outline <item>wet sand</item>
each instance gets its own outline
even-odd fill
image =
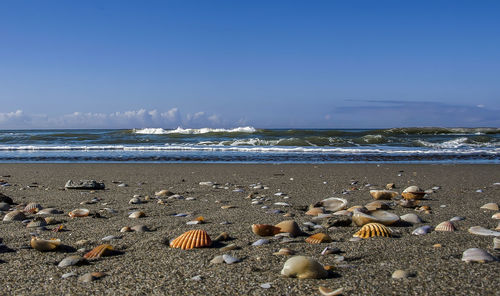
[[[64,214],[54,216],[63,223],[47,226],[50,230],[62,224],[69,231],[61,232],[39,231],[41,238],[59,238],[66,247],[56,252],[40,252],[29,247],[30,233],[36,230],[26,228],[20,221],[0,222],[0,237],[7,248],[0,255],[0,282],[2,295],[151,295],[319,295],[318,286],[333,288],[345,287],[344,295],[500,295],[500,263],[467,263],[460,261],[463,251],[472,247],[482,248],[497,256],[500,252],[493,250],[493,238],[469,234],[467,228],[478,225],[494,230],[499,221],[490,218],[495,212],[478,209],[485,203],[500,201],[500,173],[499,165],[328,164],[324,165],[300,164],[289,165],[207,164],[0,164],[0,176],[12,186],[0,187],[0,192],[10,197],[17,203],[39,202],[42,206],[59,208]],[[349,200],[349,206],[365,204],[373,200],[369,194],[370,187],[384,188],[387,183],[395,183],[398,193],[411,184],[425,189],[440,186],[421,203],[432,207],[432,214],[417,213],[427,225],[434,226],[455,216],[461,216],[467,219],[455,223],[458,232],[435,232],[422,236],[410,235],[419,225],[390,227],[401,235],[395,238],[373,238],[356,242],[348,241],[359,228],[354,225],[332,229],[328,232],[333,239],[333,243],[313,245],[304,242],[304,236],[285,244],[272,239],[270,244],[256,247],[249,244],[259,239],[250,229],[253,223],[272,224],[289,219],[280,214],[267,213],[271,209],[279,209],[292,214],[303,230],[311,234],[320,231],[305,228],[304,222],[312,221],[312,217],[304,215],[304,208],[327,197],[340,197]],[[271,255],[283,247],[289,247],[301,255],[311,256],[324,265],[335,265],[334,274],[328,279],[297,279],[280,277],[280,271],[288,257]],[[83,254],[76,242],[85,239],[91,242],[83,247],[88,250],[102,243],[101,239],[109,235],[124,236],[109,243],[123,254],[93,260],[88,265],[59,268],[56,263],[69,255]],[[225,230],[234,240],[208,248],[185,251],[168,247],[167,242],[190,229],[205,229],[212,239]],[[91,191],[62,189],[68,180],[92,179],[106,183],[106,190]],[[241,249],[225,252],[241,259],[240,263],[211,265],[209,261],[221,253],[220,246],[235,242]],[[158,204],[153,194],[163,188],[195,200],[177,199]],[[67,212],[77,208],[86,208],[102,217],[69,218]],[[106,277],[87,283],[78,282],[78,276],[95,271],[106,272]],[[346,260],[338,263],[334,254],[320,256],[321,252],[327,245],[339,248]],[[119,233],[120,228],[139,224],[147,225],[153,231]],[[269,198],[262,205],[252,205],[247,196],[252,191]],[[391,279],[391,273],[398,269],[409,270],[415,276],[400,280]],[[127,203],[135,194],[151,198],[147,203],[135,205]],[[145,211],[146,218],[129,219],[127,213],[135,209]],[[396,206],[390,211],[399,215],[416,212],[412,209]],[[189,221],[201,215],[207,223],[200,225],[185,225]],[[207,180],[221,185],[220,189],[198,184]],[[259,183],[270,189],[251,189],[250,185]],[[94,204],[79,204],[96,197],[101,200]],[[73,271],[78,275],[63,279],[62,275]],[[277,206],[274,202],[287,202],[291,207]],[[290,199],[273,195],[278,192],[284,192]],[[178,213],[190,213],[189,217],[174,217]],[[220,209],[222,205],[232,205],[236,208]],[[117,213],[108,213],[104,208],[113,208]],[[259,286],[270,282],[269,290]],[[234,192],[235,188],[242,188],[244,192]],[[434,248],[433,244],[441,244],[442,248]],[[119,187],[120,182],[129,186]]]

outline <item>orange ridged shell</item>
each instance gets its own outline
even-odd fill
[[[83,256],[84,258],[89,259],[99,258],[105,256],[110,255],[114,249],[113,248],[111,245],[107,244],[103,244],[96,247],[87,253]]]
[[[353,235],[355,237],[366,238],[378,236],[389,237],[391,237],[391,233],[390,229],[383,225],[379,223],[368,223],[363,226],[360,230]]]
[[[435,227],[435,231],[443,231],[452,232],[456,230],[456,229],[453,223],[449,221],[446,221],[442,222]]]
[[[316,244],[323,243],[332,242],[332,241],[331,237],[327,234],[323,233],[318,233],[314,234],[305,239],[305,241],[312,244]]]
[[[253,224],[252,226],[252,230],[254,234],[261,236],[272,236],[277,234],[280,233],[281,229],[281,228],[272,225],[264,224]]]
[[[181,235],[170,242],[170,247],[175,248],[180,248],[184,250],[192,249],[194,248],[209,247],[212,243],[209,236],[205,230],[190,230]]]

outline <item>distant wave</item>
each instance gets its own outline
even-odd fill
[[[154,128],[134,129],[134,132],[138,134],[196,134],[219,133],[253,133],[257,131],[254,127],[248,126],[244,127],[239,127],[231,129],[215,128],[186,129],[179,127],[173,130],[166,130],[162,128]]]

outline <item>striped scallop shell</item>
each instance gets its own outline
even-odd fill
[[[435,227],[435,231],[446,231],[451,232],[456,230],[456,229],[452,222],[448,221],[443,221],[445,222],[442,222]]]
[[[30,244],[32,248],[37,250],[40,251],[51,251],[56,249],[61,243],[60,239],[52,239],[48,240],[40,239],[36,237],[32,237]]]
[[[87,259],[92,259],[110,255],[113,251],[114,250],[112,246],[108,244],[103,244],[96,247],[84,255],[83,257]]]
[[[28,223],[26,227],[28,228],[32,228],[46,226],[47,224],[46,220],[44,218],[40,217],[36,217],[36,218],[32,220],[32,221]]]
[[[318,233],[314,234],[305,239],[305,241],[312,244],[327,243],[332,241],[331,237],[327,234],[323,233]]]
[[[4,216],[3,221],[21,221],[25,219],[25,216],[23,212],[19,210],[15,210],[8,213]]]
[[[252,227],[252,232],[257,235],[262,236],[272,236],[281,232],[281,228],[272,225],[264,224],[253,224]]]
[[[170,242],[170,247],[175,248],[180,248],[184,250],[192,249],[194,248],[209,247],[212,243],[210,238],[206,231],[202,230],[190,230],[181,235]]]
[[[353,235],[355,237],[366,238],[378,236],[389,237],[391,237],[391,233],[390,229],[383,225],[378,223],[369,223],[365,225],[360,229],[360,230]]]
[[[39,203],[31,202],[33,203],[28,203],[25,207],[23,211],[26,213],[30,213],[31,214],[36,213],[43,208]]]
[[[72,211],[67,214],[72,218],[79,217],[84,217],[89,215],[90,211],[87,209],[76,209]]]

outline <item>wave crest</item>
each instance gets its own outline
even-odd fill
[[[189,128],[185,129],[181,127],[171,130],[166,130],[162,128],[154,128],[134,129],[134,133],[141,134],[196,134],[219,133],[253,133],[257,131],[254,127],[247,126],[245,127],[239,127],[231,129],[217,128],[207,128],[191,129]]]

